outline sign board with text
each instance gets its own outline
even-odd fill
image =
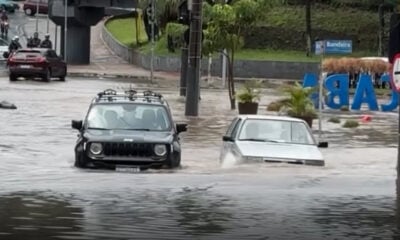
[[[326,40],[322,41],[316,41],[315,44],[315,53],[316,55],[325,54],[351,54],[352,52],[352,41],[350,40]]]

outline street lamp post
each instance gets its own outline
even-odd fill
[[[64,16],[65,14],[64,21],[64,50],[63,52],[64,56],[64,60],[67,64],[67,33],[68,17],[67,19],[68,11],[67,0],[64,0]]]
[[[155,41],[154,43],[155,27],[155,2],[157,1],[152,0],[151,3],[151,72],[150,79],[151,83],[153,83],[154,73],[154,49]]]

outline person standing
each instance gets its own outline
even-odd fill
[[[43,48],[47,48],[52,49],[52,43],[50,39],[50,35],[48,33],[45,35],[45,39],[41,42],[40,47]]]
[[[40,46],[41,40],[39,37],[39,36],[38,32],[34,32],[34,34],[32,40],[32,45],[31,43],[32,47],[33,47],[35,48]]]

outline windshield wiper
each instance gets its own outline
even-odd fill
[[[140,131],[150,131],[150,129],[142,128],[133,128],[131,129],[124,129],[127,130]]]
[[[93,130],[109,130],[111,129],[104,128],[92,127],[88,127],[88,129]]]
[[[268,139],[258,139],[252,138],[249,138],[245,139],[239,139],[242,141],[249,141],[264,142],[271,142],[278,143],[279,141],[272,140]]]

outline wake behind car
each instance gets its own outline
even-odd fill
[[[318,147],[327,147],[327,142],[322,142],[317,144],[307,123],[303,120],[295,118],[279,116],[247,115],[240,115],[233,120],[223,138],[223,144],[220,155],[220,161],[223,162],[228,155],[232,156],[240,162],[282,162],[300,164],[317,165],[324,166],[324,159]]]
[[[61,57],[57,55],[55,51],[50,49],[44,48],[31,48],[27,49],[20,49],[8,56],[7,64],[9,71],[9,81],[16,81],[19,77],[30,78],[39,77],[46,81],[50,81],[52,77],[56,77],[63,81],[64,81],[67,73],[67,65]]]
[[[78,138],[75,149],[75,166],[80,168],[91,167],[102,167],[118,169],[130,168],[134,168],[139,170],[149,168],[175,168],[180,166],[181,158],[181,149],[179,133],[186,131],[186,124],[174,124],[169,106],[167,102],[162,95],[149,91],[145,91],[141,93],[131,90],[119,94],[115,90],[109,89],[100,93],[93,99],[86,116],[83,121],[72,120],[72,128],[79,130]]]

